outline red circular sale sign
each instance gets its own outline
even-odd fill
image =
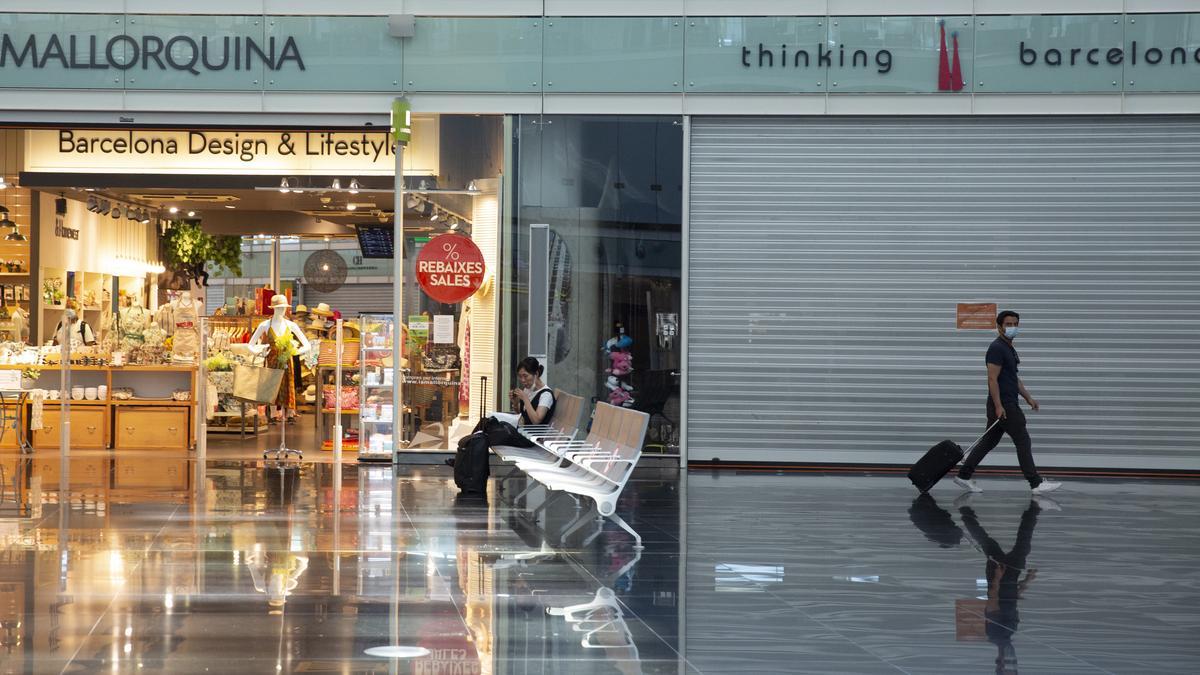
[[[449,304],[462,302],[475,293],[482,285],[486,269],[482,253],[469,237],[456,234],[445,234],[434,238],[427,242],[418,255],[416,262],[416,274],[418,282],[426,294],[437,301]]]

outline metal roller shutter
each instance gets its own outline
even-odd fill
[[[327,293],[321,293],[306,287],[304,294],[305,303],[310,309],[325,301],[333,309],[341,311],[343,318],[351,318],[363,313],[377,313],[392,314],[393,285],[385,283],[348,283],[335,291]]]
[[[1022,313],[1022,378],[1043,405],[1029,420],[1040,465],[1200,469],[1200,118],[1120,118],[794,118],[790,119],[696,118],[691,134],[688,439],[691,459],[909,463],[933,443],[948,436],[966,446],[982,429],[986,388],[983,355],[995,332],[956,329],[955,310],[958,302],[994,302]],[[1016,465],[1007,438],[988,461]]]

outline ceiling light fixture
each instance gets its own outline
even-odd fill
[[[187,212],[187,216],[190,217],[195,217],[196,213],[194,210],[190,210]]]
[[[291,186],[288,178],[285,177],[281,179],[279,190],[282,193],[286,193],[290,192]]]
[[[411,209],[415,209],[419,206],[421,202],[417,197],[413,196],[409,196],[406,201],[407,208]]]
[[[6,189],[8,186],[6,179],[3,175],[0,175],[0,190]]]
[[[334,178],[331,184],[331,190],[341,190],[341,186],[340,179]]]
[[[460,222],[457,217],[451,217],[449,221],[449,229],[453,231],[458,230],[460,226]]]
[[[435,209],[430,218],[429,218],[431,222],[435,222],[439,220],[441,216],[440,212],[436,210]]]
[[[467,186],[467,191],[474,193],[481,192],[477,185],[476,181],[472,180]]]
[[[349,203],[346,207],[348,211],[354,211],[357,209],[357,205],[353,203]]]
[[[177,214],[179,210],[177,206],[173,206],[169,207],[168,212],[172,214]]]
[[[231,209],[236,209],[236,206],[232,205],[224,205],[224,208]]]
[[[352,179],[349,186],[349,192],[352,194],[358,194],[360,186],[357,179]]]
[[[20,233],[15,224],[14,223],[13,229],[10,233],[5,236],[5,241],[14,241],[23,242],[29,240],[26,236]]]

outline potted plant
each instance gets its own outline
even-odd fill
[[[41,369],[36,367],[27,367],[21,371],[21,383],[22,389],[34,389],[41,374]]]

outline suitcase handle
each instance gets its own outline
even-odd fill
[[[964,455],[968,454],[975,449],[975,448],[983,439],[1001,420],[1001,418],[997,418],[985,431],[967,450]]]

